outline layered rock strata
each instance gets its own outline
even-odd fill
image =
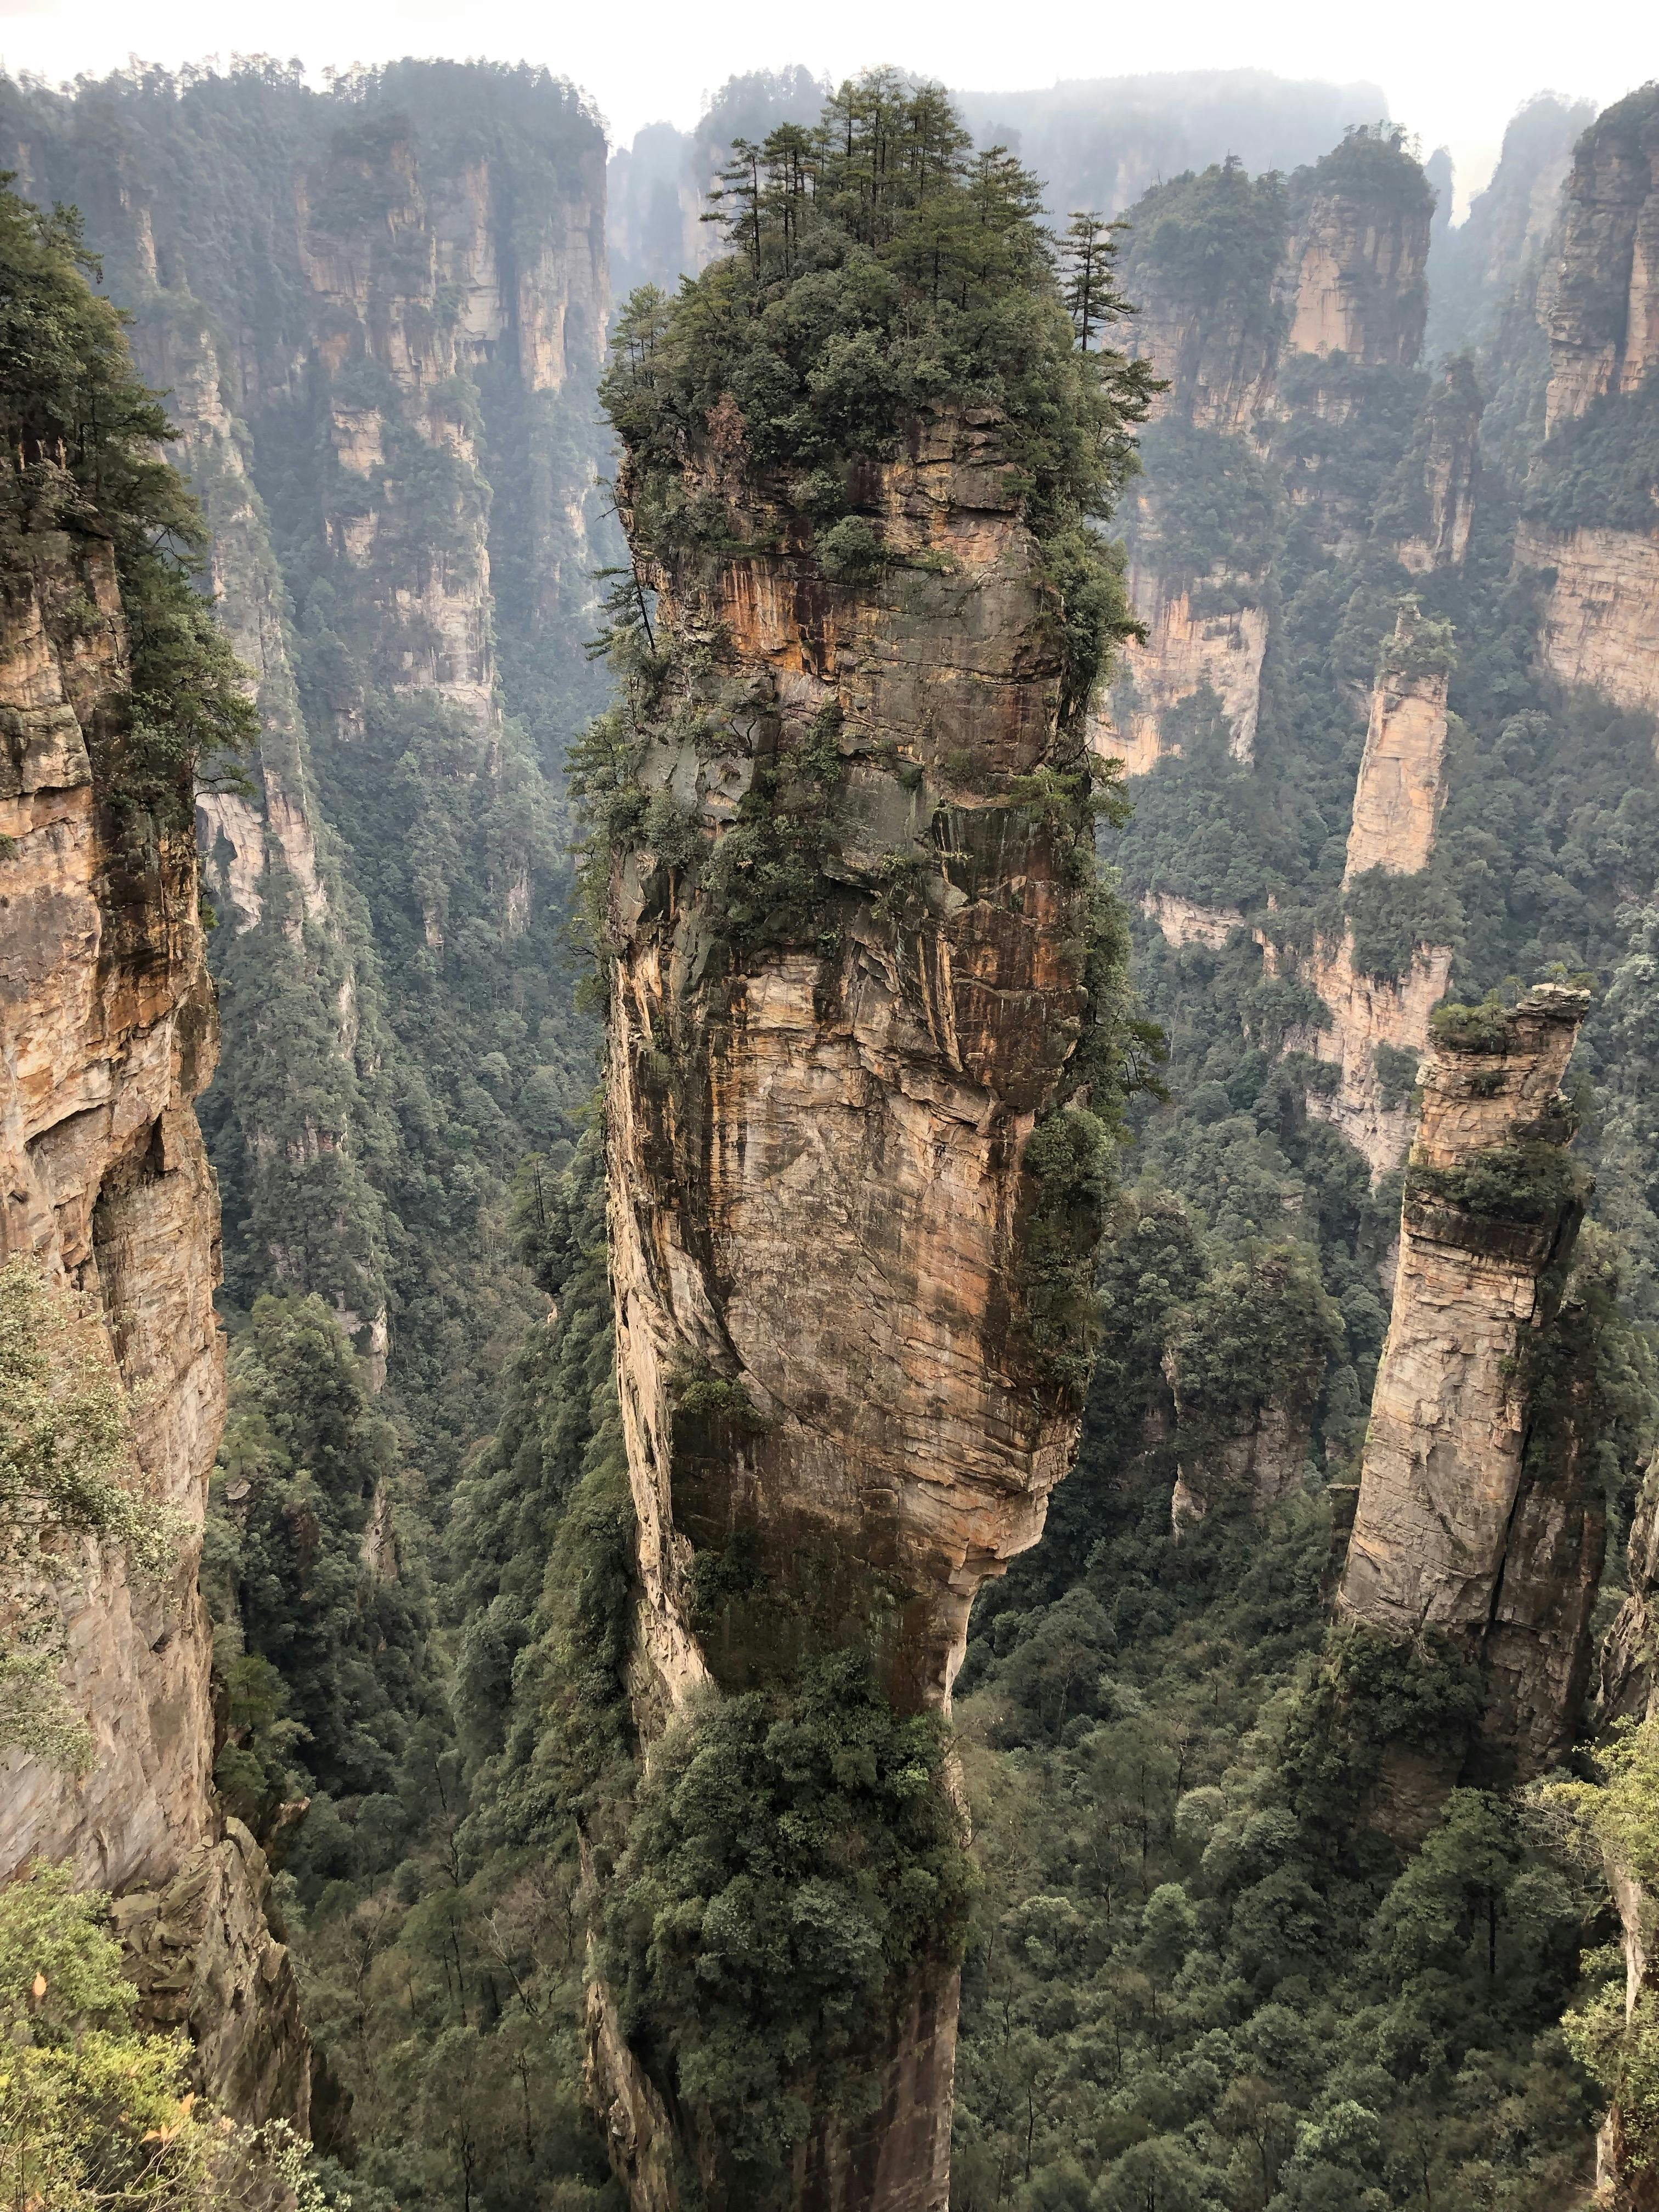
[[[1432,387],[1420,413],[1412,446],[1401,465],[1394,500],[1386,501],[1380,536],[1392,540],[1397,561],[1413,575],[1425,575],[1461,567],[1467,553],[1480,476],[1480,430],[1485,403],[1467,355],[1449,363]]]
[[[1310,1113],[1333,1124],[1364,1156],[1375,1178],[1397,1169],[1411,1146],[1412,1126],[1410,1085],[1385,1077],[1378,1049],[1416,1063],[1427,1039],[1429,1016],[1446,994],[1453,957],[1449,947],[1418,946],[1407,968],[1397,978],[1370,975],[1357,966],[1352,932],[1334,943],[1322,941],[1297,963],[1297,973],[1316,994],[1328,1012],[1328,1026],[1297,1028],[1286,1047],[1304,1051],[1337,1069],[1337,1085],[1328,1094],[1310,1089],[1307,1101]],[[1277,963],[1268,947],[1269,969]]]
[[[1366,739],[1355,793],[1344,874],[1345,885],[1373,867],[1404,876],[1419,873],[1429,864],[1443,795],[1449,677],[1444,666],[1413,665],[1407,628],[1403,616],[1389,656],[1373,691]]]
[[[51,1274],[92,1303],[133,1406],[137,1478],[189,1532],[165,1580],[131,1577],[116,1552],[88,1545],[58,1589],[67,1649],[64,1687],[92,1729],[95,1759],[84,1779],[12,1752],[0,1793],[0,1881],[37,1856],[72,1861],[85,1881],[125,1893],[168,1890],[189,1868],[212,1863],[213,1924],[177,1942],[180,1974],[209,1977],[240,1997],[199,2058],[209,2090],[240,2100],[246,2116],[305,2118],[309,2070],[289,1957],[264,1920],[264,1862],[223,1842],[210,1781],[215,1739],[208,1690],[212,1637],[195,1578],[208,1480],[223,1415],[223,1352],[212,1300],[219,1273],[217,1200],[192,1105],[215,1066],[217,1030],[198,915],[194,838],[176,830],[137,844],[112,816],[100,769],[128,672],[120,597],[108,542],[66,530],[29,530],[9,553],[0,583],[0,888],[8,955],[0,975],[0,1166],[3,1166],[3,1251],[35,1254]]]
[[[1571,1741],[1589,1663],[1589,1623],[1601,1561],[1604,1508],[1588,1467],[1587,1440],[1574,1422],[1572,1378],[1540,1379],[1553,1356],[1565,1272],[1582,1216],[1583,1194],[1561,1151],[1567,1128],[1559,1090],[1588,1000],[1560,986],[1540,986],[1509,1012],[1434,1044],[1420,1073],[1425,1112],[1407,1180],[1392,1317],[1374,1395],[1354,1524],[1335,1604],[1338,1618],[1405,1642],[1437,1632],[1481,1668],[1486,1685],[1482,1754],[1499,1770],[1535,1774]],[[1540,1407],[1555,1407],[1547,1435]]]
[[[1054,1106],[1086,1014],[1079,900],[1066,839],[1016,799],[1021,777],[1082,754],[1058,724],[1060,671],[1033,541],[994,416],[943,415],[917,426],[909,459],[870,471],[860,502],[881,532],[889,562],[878,584],[838,586],[818,571],[799,523],[751,482],[735,410],[721,412],[689,469],[737,547],[782,543],[785,551],[726,553],[715,565],[638,541],[668,650],[713,662],[704,711],[664,720],[647,751],[641,781],[687,820],[700,872],[659,850],[625,852],[611,881],[610,1189],[620,1395],[639,1531],[641,1659],[657,1703],[678,1703],[711,1675],[726,1687],[775,1678],[805,1653],[848,1643],[867,1650],[900,1710],[946,1705],[975,1592],[1040,1534],[1050,1492],[1069,1468],[1079,1417],[1030,1328],[1025,1225],[1036,1194],[1023,1156],[1038,1116]],[[955,1976],[925,1969],[892,2029],[886,2106],[855,2142],[818,2138],[810,2160],[860,2205],[932,2207],[944,2203],[956,2009]],[[759,777],[781,793],[811,752],[830,834],[811,909],[758,945],[736,930],[716,886],[735,811]],[[699,1610],[708,1569],[730,1556],[755,1594]]]
[[[1130,776],[1148,773],[1160,757],[1182,749],[1170,726],[1173,710],[1189,702],[1211,704],[1224,720],[1231,755],[1247,763],[1253,758],[1269,622],[1265,609],[1256,604],[1205,611],[1204,586],[1167,592],[1158,579],[1132,573],[1130,592],[1149,631],[1145,645],[1131,641],[1124,649],[1124,676],[1115,690],[1109,710],[1097,720],[1094,744],[1103,757],[1121,757]]]
[[[1659,714],[1659,481],[1651,467],[1641,477],[1655,376],[1659,376],[1659,90],[1650,85],[1602,112],[1578,142],[1567,184],[1555,270],[1540,301],[1551,355],[1545,417],[1550,439],[1534,467],[1530,513],[1516,532],[1516,570],[1552,573],[1544,603],[1540,654],[1548,671],[1565,684],[1589,685],[1621,708]]]

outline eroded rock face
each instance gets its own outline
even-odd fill
[[[914,460],[884,471],[877,496],[894,548],[951,556],[951,575],[895,567],[890,584],[862,591],[828,586],[804,555],[728,559],[712,592],[671,563],[659,564],[665,625],[684,638],[731,637],[733,668],[757,702],[713,760],[664,741],[647,766],[646,781],[683,797],[711,840],[767,752],[830,715],[846,765],[845,828],[820,950],[718,957],[719,918],[661,866],[625,866],[612,894],[619,957],[612,1006],[611,1108],[613,1246],[623,1391],[649,1601],[669,1691],[743,1662],[690,1632],[690,1550],[720,1547],[747,1527],[775,1572],[813,1553],[835,1589],[830,1609],[866,1618],[900,1705],[945,1703],[978,1585],[1039,1534],[1049,1491],[1068,1467],[1078,1416],[1022,1335],[1018,1287],[1023,1142],[1056,1088],[1085,1012],[1073,891],[1059,880],[1051,842],[992,789],[1054,753],[1059,671],[1045,646],[1034,548],[990,427],[945,420],[929,428]],[[752,1435],[699,1445],[674,1415],[676,1372],[708,1368],[746,1389],[758,1421]],[[939,872],[913,904],[879,893],[916,862]],[[756,536],[762,520],[740,480],[723,485]]]
[[[1431,390],[1421,412],[1411,449],[1401,466],[1401,509],[1389,526],[1398,561],[1413,574],[1425,574],[1460,566],[1467,553],[1480,478],[1480,427],[1485,404],[1468,356],[1449,363]]]
[[[1225,722],[1231,751],[1243,763],[1253,758],[1269,619],[1263,605],[1236,604],[1239,593],[1224,588],[1230,580],[1219,577],[1206,586],[1167,591],[1157,576],[1131,570],[1131,597],[1150,634],[1145,646],[1132,641],[1124,648],[1122,677],[1094,724],[1091,740],[1102,757],[1121,758],[1131,776],[1149,772],[1164,754],[1182,750],[1170,726],[1172,710],[1208,694]]]
[[[1583,994],[1542,985],[1521,1000],[1489,1048],[1435,1045],[1420,1071],[1425,1109],[1405,1204],[1392,1318],[1373,1401],[1354,1525],[1337,1600],[1337,1616],[1403,1641],[1437,1630],[1483,1667],[1487,1682],[1484,1734],[1489,1751],[1523,1774],[1545,1768],[1571,1739],[1589,1662],[1589,1620],[1602,1556],[1602,1512],[1570,1409],[1544,1443],[1534,1396],[1541,1359],[1548,1356],[1583,1201],[1551,1167],[1563,1138],[1558,1091],[1587,1002]],[[1522,1145],[1534,1148],[1510,1197],[1468,1199],[1456,1178]]]
[[[1421,349],[1427,311],[1425,270],[1429,247],[1430,208],[1375,200],[1335,186],[1316,189],[1304,215],[1291,256],[1290,349],[1323,356],[1340,352],[1366,365],[1411,366]]]
[[[0,573],[0,890],[8,957],[0,969],[0,1164],[3,1164],[3,1251],[29,1252],[96,1303],[133,1405],[140,1478],[192,1531],[163,1586],[130,1577],[118,1555],[88,1545],[60,1591],[69,1649],[64,1684],[94,1731],[95,1762],[83,1781],[11,1753],[0,1790],[0,1881],[37,1856],[72,1861],[85,1882],[120,1890],[165,1887],[200,1856],[222,1850],[211,1789],[210,1632],[195,1578],[206,1489],[223,1415],[223,1348],[211,1301],[219,1276],[217,1200],[192,1107],[215,1065],[217,1031],[198,910],[195,842],[187,833],[121,838],[98,776],[111,703],[127,683],[125,637],[111,549],[100,538],[43,530],[22,536]],[[302,2116],[308,2063],[289,1965],[236,1857],[218,1875],[224,1957],[260,2002],[223,2023],[203,2076],[215,2094],[254,2083],[249,2117]],[[282,2051],[275,2068],[247,2058],[248,2037]]]
[[[944,416],[920,426],[908,459],[869,473],[860,503],[880,521],[890,562],[878,583],[837,585],[819,572],[799,522],[768,503],[746,475],[740,420],[723,406],[691,471],[725,511],[729,541],[787,548],[703,562],[641,548],[667,638],[709,656],[720,732],[665,720],[641,772],[647,790],[673,796],[706,858],[701,878],[637,849],[614,872],[608,1131],[620,1395],[639,1530],[643,1671],[658,1706],[676,1703],[711,1675],[726,1687],[777,1678],[805,1651],[866,1647],[898,1708],[946,1705],[975,1591],[1041,1532],[1050,1492],[1070,1468],[1079,1415],[1028,1328],[1024,1238],[1034,1189],[1022,1157],[1038,1115],[1054,1100],[1085,1016],[1080,900],[1055,831],[1014,800],[1015,780],[1082,748],[1057,729],[1060,674],[1036,558],[993,417]],[[826,2119],[797,2174],[803,2204],[933,2208],[945,2202],[956,1976],[926,1967],[890,2030],[883,2109],[853,2136]],[[743,793],[811,743],[835,745],[834,837],[811,913],[760,945],[735,933],[708,881]],[[745,1594],[699,1607],[699,1577],[720,1561],[744,1562]],[[601,2101],[632,2109],[623,2083]]]
[[[1547,430],[1583,415],[1595,400],[1610,392],[1633,392],[1659,363],[1659,96],[1650,85],[1605,111],[1578,141],[1566,189],[1565,228],[1547,316],[1552,357],[1547,408]]]
[[[1564,683],[1589,685],[1621,708],[1659,714],[1659,537],[1598,527],[1562,532],[1533,521],[1517,526],[1515,560],[1516,570],[1554,570],[1555,579],[1545,602],[1541,649],[1546,665]]]
[[[1377,1047],[1417,1060],[1425,1045],[1429,1015],[1447,993],[1452,957],[1449,947],[1419,946],[1408,967],[1397,979],[1369,975],[1356,966],[1352,932],[1336,944],[1321,943],[1298,963],[1298,973],[1324,1002],[1331,1018],[1328,1027],[1297,1030],[1286,1048],[1307,1052],[1340,1070],[1337,1087],[1328,1095],[1310,1090],[1308,1112],[1331,1123],[1365,1157],[1375,1177],[1390,1172],[1404,1159],[1411,1144],[1412,1109],[1398,1082],[1387,1083],[1378,1062]]]
[[[1368,870],[1380,867],[1393,874],[1415,875],[1426,866],[1432,852],[1439,810],[1443,800],[1448,678],[1443,670],[1386,667],[1374,689],[1365,744],[1355,793],[1345,871],[1345,884]]]

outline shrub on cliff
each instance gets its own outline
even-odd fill
[[[738,139],[722,190],[731,252],[670,301],[651,288],[634,295],[622,317],[601,396],[629,452],[639,530],[652,545],[720,538],[724,527],[718,500],[687,490],[681,471],[689,453],[717,446],[739,452],[799,512],[824,526],[834,571],[848,574],[849,538],[839,518],[857,504],[859,465],[894,457],[918,421],[940,407],[983,410],[1002,457],[1014,461],[1034,528],[1047,539],[1105,511],[1134,464],[1131,426],[1145,418],[1154,372],[1114,352],[1079,347],[1033,177],[1000,146],[977,151],[941,88],[878,70],[842,86],[813,130],[785,124],[758,146]],[[1093,326],[1121,313],[1123,303],[1097,270],[1088,309]],[[1095,264],[1109,271],[1115,241],[1090,239]],[[871,568],[872,548],[859,538],[856,571]],[[1119,635],[1131,622],[1120,589],[1115,602]]]
[[[722,2201],[734,2206],[776,2203],[794,2145],[827,2107],[854,2120],[874,2109],[882,2021],[890,2020],[911,1970],[927,1959],[959,1955],[972,1882],[959,1817],[945,1785],[946,1738],[936,1717],[896,1716],[861,1656],[844,1653],[805,1666],[788,1689],[726,1698],[665,1736],[647,1771],[605,1917],[605,1966],[628,2036],[666,2087],[703,2115],[730,2180]]]

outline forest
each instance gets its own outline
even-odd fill
[[[56,1273],[9,1216],[0,1294],[0,1746],[19,1808],[83,1789],[106,1741],[71,1696],[75,1572],[185,1578],[167,1637],[200,1634],[201,1803],[260,1854],[309,2051],[305,2113],[226,2095],[120,1951],[127,1881],[0,1825],[0,2168],[20,2207],[264,2205],[375,2212],[752,2212],[902,2201],[877,2149],[929,2108],[944,2146],[909,2203],[939,2212],[1643,2212],[1659,2150],[1659,2006],[1640,1944],[1659,1859],[1659,1725],[1649,1715],[1659,1409],[1659,690],[1632,676],[1658,623],[1659,355],[1568,389],[1619,273],[1573,212],[1611,162],[1658,161],[1654,86],[1595,116],[1547,94],[1516,118],[1494,182],[1453,229],[1415,141],[1334,87],[1199,96],[1149,122],[1126,94],[966,101],[889,70],[827,88],[804,69],[733,80],[698,129],[611,153],[590,102],[545,69],[410,61],[334,80],[263,62],[0,90],[0,544],[9,657],[33,619],[84,730],[109,961],[132,958],[145,900],[183,899],[217,997],[218,1066],[198,1109],[222,1215],[224,1401],[201,1522],[162,1503],[107,1211]],[[1545,1752],[1505,1719],[1504,1591],[1385,1635],[1352,1595],[1413,1249],[1451,1218],[1461,1251],[1538,1301],[1494,1368],[1516,1414],[1510,1563],[1571,1627]],[[840,1437],[815,1360],[843,1342],[834,1310],[766,1362],[752,1313],[826,1268],[826,1305],[859,1306],[847,1248],[948,1316],[899,1461],[944,1437],[984,1495],[959,1365],[991,1375],[999,1443],[1030,1422],[1036,1518],[948,1542],[888,1468],[876,1352],[833,1480],[796,1436]],[[1561,1083],[1481,1151],[1432,1151],[1449,1068],[1484,1111],[1537,1004],[1579,1008]],[[905,1277],[914,1220],[974,1216],[966,1148],[1005,1113],[1021,1131],[981,1320],[958,1243]],[[1564,642],[1608,548],[1651,587],[1626,659]],[[927,1133],[927,1180],[894,1137],[820,1236],[845,1102]],[[3,869],[29,865],[34,693],[5,692]],[[1431,789],[1421,843],[1397,804],[1375,858],[1366,780],[1391,744]],[[770,1234],[759,1184],[784,1195],[784,1255],[749,1289],[720,1240]],[[1316,321],[1310,256],[1395,240]],[[767,1152],[767,1102],[807,1066],[788,1142]],[[170,1176],[167,1116],[128,1182]]]

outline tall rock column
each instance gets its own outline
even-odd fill
[[[886,556],[873,579],[840,580],[814,557],[810,527],[759,487],[736,409],[725,401],[684,470],[705,513],[722,515],[720,557],[653,543],[631,460],[618,486],[636,555],[658,599],[659,648],[674,671],[643,760],[644,842],[617,858],[609,889],[612,968],[608,1123],[619,1387],[639,1532],[642,1659],[652,1698],[677,1705],[711,1677],[727,1690],[785,1679],[800,1658],[843,1646],[866,1651],[901,1713],[945,1707],[978,1588],[1036,1540],[1079,1431],[1078,1374],[1054,1334],[1056,1235],[1086,1267],[1099,1226],[1086,1187],[1063,1187],[1073,1123],[1056,1109],[1089,1012],[1087,838],[1035,798],[1047,772],[1080,772],[1082,734],[1061,723],[1061,659],[1039,556],[994,415],[943,410],[914,426],[908,457],[862,471],[859,501]],[[801,2203],[927,2209],[945,2203],[957,1984],[945,1962],[924,1966],[888,2034],[882,2107],[850,2141],[830,2121],[805,2154]]]
[[[1551,343],[1546,446],[1531,467],[1515,550],[1516,569],[1553,573],[1544,602],[1541,653],[1547,669],[1563,682],[1591,686],[1621,708],[1659,714],[1659,527],[1654,504],[1659,474],[1643,457],[1650,452],[1659,361],[1659,88],[1650,83],[1604,111],[1579,139],[1567,184],[1558,258],[1540,307]]]
[[[1538,1772],[1570,1741],[1589,1664],[1589,1622],[1602,1556],[1603,1515],[1576,1407],[1571,1346],[1560,1316],[1565,1276],[1582,1215],[1585,1187],[1563,1149],[1571,1127],[1559,1090],[1587,1003],[1584,994],[1548,984],[1534,989],[1508,1014],[1496,1007],[1455,1010],[1442,1022],[1422,1073],[1425,1115],[1408,1175],[1393,1313],[1370,1412],[1355,1522],[1336,1602],[1338,1618],[1405,1642],[1437,1631],[1484,1671],[1483,1757],[1493,1771]]]

